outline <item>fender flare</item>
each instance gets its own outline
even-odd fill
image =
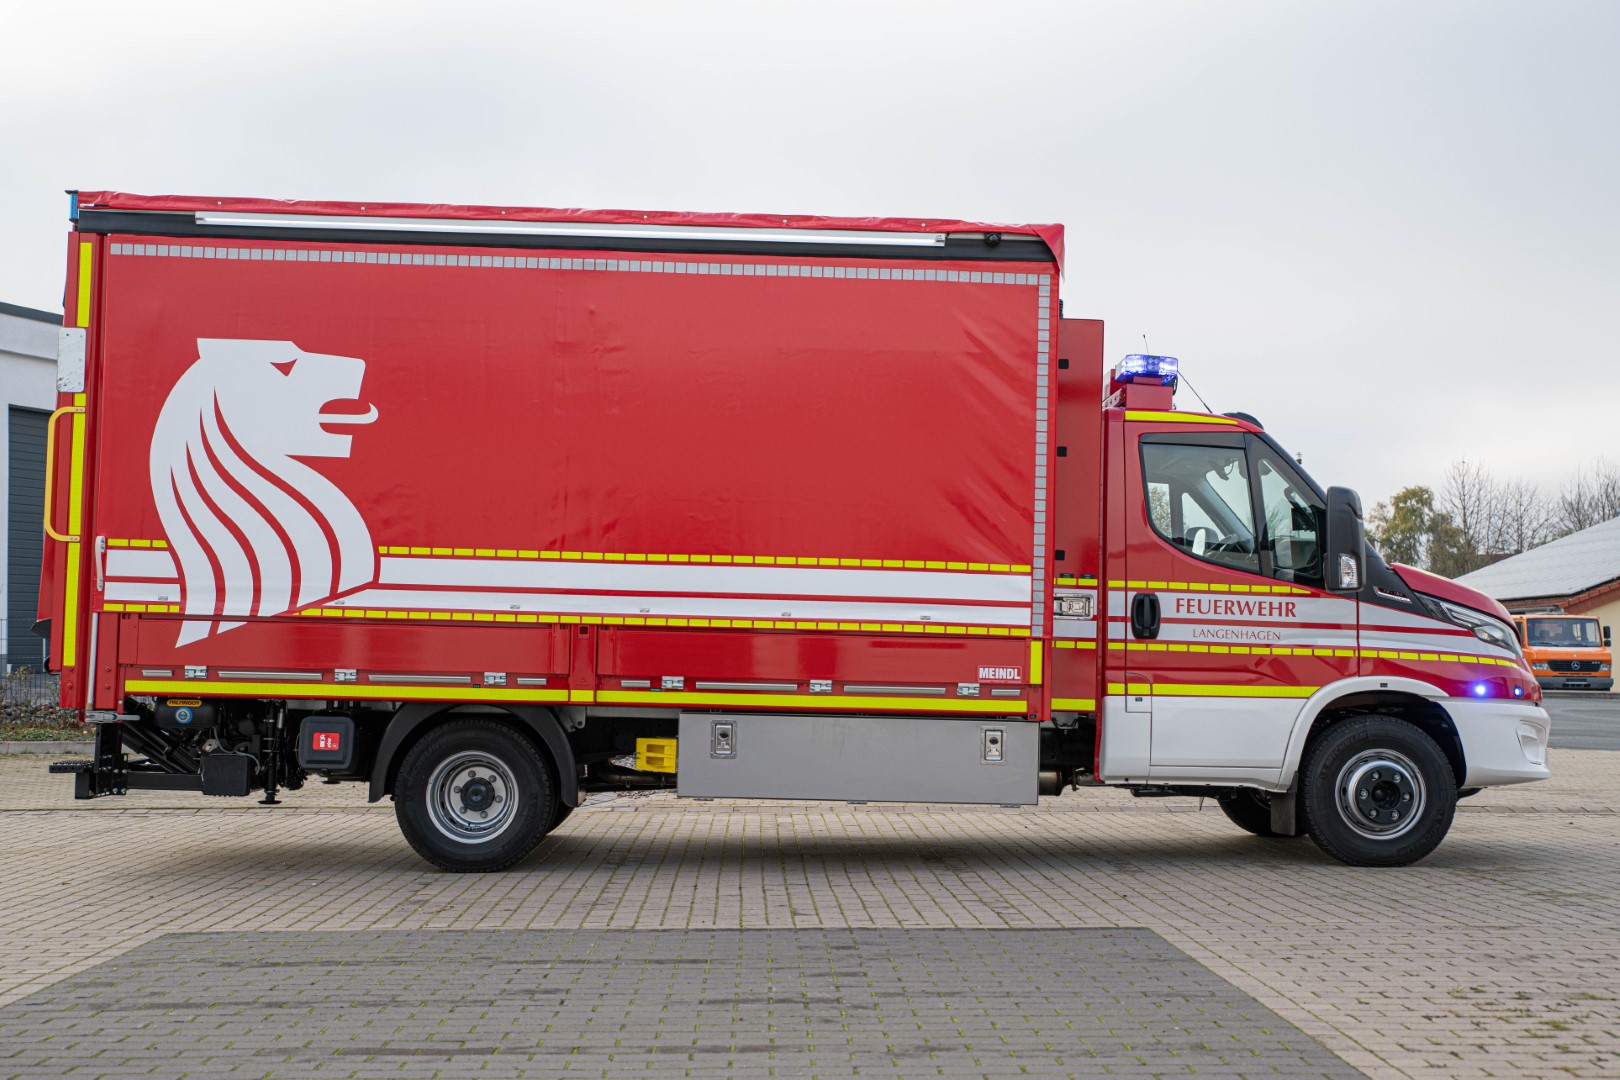
[[[392,794],[400,751],[421,730],[446,713],[464,707],[459,702],[424,702],[404,705],[394,714],[385,731],[372,764],[368,802],[377,802],[385,795]],[[545,708],[517,703],[490,705],[479,703],[477,712],[463,715],[505,714],[519,721],[538,737],[556,765],[559,782],[559,801],[566,806],[573,807],[579,804],[578,768],[572,749],[555,716]]]
[[[1279,781],[1284,791],[1292,789],[1310,731],[1319,715],[1342,698],[1358,693],[1401,693],[1432,700],[1441,700],[1450,696],[1440,688],[1422,680],[1385,676],[1360,676],[1343,679],[1321,687],[1307,699],[1297,715],[1286,746]]]

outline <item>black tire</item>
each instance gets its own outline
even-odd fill
[[[1269,797],[1264,792],[1248,789],[1241,789],[1233,794],[1218,800],[1219,806],[1228,819],[1242,829],[1256,836],[1268,838],[1290,838],[1272,829]]]
[[[509,867],[530,853],[557,820],[556,785],[542,749],[523,732],[487,718],[452,719],[424,735],[408,752],[400,767],[394,790],[396,817],[406,840],[421,857],[440,869],[461,872],[491,872]]]
[[[1454,817],[1457,795],[1456,780],[1450,762],[1432,739],[1415,725],[1396,717],[1373,714],[1342,721],[1326,729],[1306,749],[1300,775],[1300,805],[1310,837],[1325,853],[1351,866],[1384,867],[1408,865],[1430,854],[1446,836]]]
[[[551,823],[551,829],[554,830],[566,820],[574,808],[558,800],[557,809]]]

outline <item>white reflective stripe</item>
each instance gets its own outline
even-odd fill
[[[107,581],[103,596],[106,601],[123,602],[155,602],[178,603],[180,599],[180,589],[178,581],[162,582],[125,582]]]
[[[1481,656],[1504,659],[1515,659],[1512,653],[1493,646],[1469,633],[1438,635],[1383,633],[1365,630],[1361,636],[1361,647],[1366,650],[1394,651],[1435,654],[1446,657],[1467,659]]]
[[[1029,574],[968,573],[933,571],[872,570],[744,565],[709,565],[433,558],[385,557],[381,559],[380,584],[448,587],[463,586],[517,589],[568,589],[640,592],[734,593],[773,596],[848,596],[963,601],[1030,603]]]
[[[1472,638],[1471,632],[1452,623],[1413,613],[1392,610],[1368,604],[1363,610],[1363,630],[1443,630],[1450,633],[1459,633]]]
[[[147,580],[173,580],[178,578],[172,556],[167,550],[109,548],[106,553],[106,576],[110,578],[133,578]]]
[[[873,621],[1020,626],[1029,622],[1028,606],[995,607],[872,602],[726,598],[641,595],[606,596],[507,592],[459,592],[446,590],[366,589],[324,606],[333,607],[385,609],[569,613],[618,616],[743,618],[750,619]]]

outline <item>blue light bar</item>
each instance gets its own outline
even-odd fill
[[[1120,383],[1147,383],[1172,387],[1176,386],[1179,373],[1179,362],[1176,357],[1145,354],[1130,354],[1125,357],[1115,370],[1115,379]]]

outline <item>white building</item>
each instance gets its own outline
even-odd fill
[[[36,610],[43,539],[43,500],[46,421],[56,404],[56,353],[61,314],[0,303],[0,420],[6,425],[0,464],[0,632],[0,650],[6,670],[23,665],[39,670],[44,659],[45,641],[32,633]]]

